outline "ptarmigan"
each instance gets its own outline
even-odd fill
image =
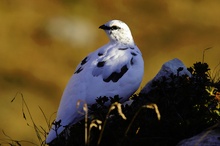
[[[60,121],[61,127],[57,130],[57,134],[53,129],[55,128],[54,124],[47,137],[46,144],[52,142],[66,127],[74,124],[81,120],[82,115],[78,112],[83,110],[76,108],[77,101],[80,100],[85,102],[89,105],[96,103],[96,98],[102,96],[113,97],[117,95],[122,98],[121,101],[123,102],[127,100],[139,87],[142,80],[144,69],[144,64],[141,52],[135,44],[129,28],[125,23],[119,20],[112,20],[101,26],[99,28],[104,30],[109,38],[110,39],[109,43],[103,46],[87,56],[81,62],[77,67],[65,89],[58,109],[57,116],[55,121]]]

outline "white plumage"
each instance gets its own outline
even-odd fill
[[[66,128],[62,126],[70,125],[77,123],[81,119],[82,115],[78,111],[81,109],[77,109],[76,106],[78,100],[85,101],[89,105],[94,104],[96,98],[102,96],[113,97],[118,94],[122,98],[122,102],[126,101],[138,88],[142,80],[144,69],[144,64],[141,52],[135,44],[129,28],[125,23],[119,20],[112,20],[99,27],[105,31],[110,40],[110,42],[87,56],[77,67],[75,72],[71,78],[64,91],[59,107],[57,115],[56,120],[57,121],[61,120],[61,127],[58,129],[57,134],[59,134]],[[45,143],[49,143],[56,138],[56,133],[53,129],[54,129],[54,124],[48,135]]]

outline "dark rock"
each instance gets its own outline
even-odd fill
[[[201,133],[197,135],[187,139],[182,140],[181,142],[176,145],[179,146],[220,146],[220,124],[217,124],[207,129]]]
[[[182,62],[182,61],[176,58],[174,58],[174,59],[167,62],[163,64],[160,70],[154,78],[145,85],[145,86],[141,91],[141,93],[145,94],[150,93],[148,92],[152,90],[152,86],[151,88],[153,82],[156,81],[160,80],[163,78],[161,77],[166,77],[168,80],[171,74],[179,76],[186,75],[190,77],[191,77],[191,73],[190,73]]]

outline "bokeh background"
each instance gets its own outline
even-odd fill
[[[30,118],[27,115],[27,121],[24,120],[22,114],[22,102],[19,94],[13,103],[10,102],[16,94],[18,92],[22,93],[28,105],[36,124],[40,125],[48,130],[39,106],[42,108],[46,116],[49,117],[57,110],[62,92],[66,84],[73,73],[78,63],[89,53],[107,43],[108,39],[103,31],[98,29],[99,26],[112,19],[118,19],[122,20],[128,24],[132,32],[135,41],[142,52],[145,62],[145,72],[143,81],[141,87],[154,77],[163,63],[174,58],[180,58],[188,68],[195,62],[202,61],[203,50],[212,46],[212,49],[206,51],[205,56],[205,60],[209,65],[212,70],[220,63],[220,0],[215,0],[210,1],[204,0],[135,0],[98,0],[94,1],[88,0],[0,0],[0,131],[0,139],[6,138],[1,131],[3,131],[13,139],[22,140],[27,140],[38,144],[37,138],[33,129],[27,123],[31,124]]]

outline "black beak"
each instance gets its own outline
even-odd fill
[[[105,25],[102,25],[98,28],[105,30],[109,30],[111,28]]]

